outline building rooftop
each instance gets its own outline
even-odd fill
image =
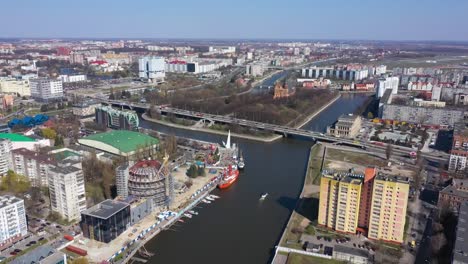
[[[457,123],[455,124],[454,125],[454,135],[458,135],[466,137],[468,137],[468,126],[466,124],[462,123]]]
[[[333,250],[337,252],[353,255],[367,258],[369,257],[369,253],[366,251],[365,250],[348,247],[341,245],[335,245]]]
[[[353,122],[360,116],[356,115],[350,114],[344,114],[346,115],[342,115],[338,118],[338,122]]]
[[[457,261],[459,263],[468,263],[468,231],[467,233],[468,225],[468,202],[463,202],[460,207],[459,217],[458,220],[456,232],[456,238],[453,253],[453,262]]]
[[[52,247],[48,245],[42,245],[44,246],[40,246],[24,255],[21,256],[15,259],[10,263],[15,264],[25,264],[44,263],[59,263],[59,260],[63,260],[64,258],[64,253],[59,252],[55,249]],[[58,260],[55,262],[53,262],[53,260]]]
[[[382,173],[379,172],[376,177],[376,180],[388,181],[395,182],[405,183],[409,184],[409,178],[407,177],[392,175],[390,175]]]
[[[76,172],[82,170],[78,168],[73,166],[63,166],[65,164],[61,164],[62,166],[55,166],[50,168],[50,171],[53,172],[64,174],[67,174]]]
[[[468,199],[468,191],[459,190],[456,186],[450,185],[440,191],[440,193],[446,194],[448,195],[457,196],[466,199]]]
[[[0,196],[0,208],[2,208],[16,203],[21,201],[23,200],[14,196],[8,195],[2,195],[4,196]]]
[[[108,147],[111,147],[108,152],[111,152],[116,154],[120,152],[125,153],[136,151],[137,149],[155,145],[160,143],[158,139],[142,133],[132,131],[120,130],[110,132],[100,133],[88,136],[78,140],[80,144],[96,148],[107,150]]]
[[[26,158],[38,161],[44,163],[50,164],[54,164],[55,163],[53,158],[50,155],[46,154],[41,154],[37,152],[24,148],[21,148],[17,149],[11,150],[14,155],[16,154],[24,156]]]
[[[113,200],[108,199],[82,212],[82,214],[83,214],[103,219],[107,219],[130,205],[127,203],[119,201]]]
[[[364,179],[364,175],[359,173],[354,173],[341,171],[327,170],[323,170],[322,173],[322,177],[324,177],[336,180],[342,182],[356,184],[360,184],[362,183]]]
[[[35,142],[35,140],[31,138],[20,134],[10,133],[0,133],[0,139],[8,139],[13,142]]]

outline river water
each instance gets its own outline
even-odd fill
[[[197,210],[200,214],[182,223],[178,223],[169,230],[161,233],[147,243],[146,248],[155,254],[147,263],[267,263],[271,260],[272,254],[299,196],[304,179],[309,150],[313,142],[301,139],[287,138],[271,143],[264,143],[240,139],[232,139],[235,143],[239,144],[245,157],[246,165],[237,182],[228,189],[221,191],[217,189],[213,192],[221,198],[210,204],[202,204]],[[322,132],[342,114],[351,113],[366,100],[366,95],[344,95],[331,106],[318,115],[307,124],[303,128]],[[166,133],[172,133],[179,136],[220,143],[226,139],[222,136],[172,128],[141,120],[140,126]],[[269,192],[268,198],[262,202],[258,201],[262,192]]]

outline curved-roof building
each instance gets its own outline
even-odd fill
[[[156,206],[157,205],[164,205],[168,201],[169,195],[169,183],[170,171],[166,165],[156,160],[145,160],[136,163],[129,169],[128,188],[128,193],[137,197],[152,198]]]
[[[101,133],[91,135],[77,140],[81,145],[112,154],[120,156],[128,157],[133,155],[141,150],[156,149],[159,143],[158,139],[142,133],[132,131],[122,130],[117,130],[109,132]]]

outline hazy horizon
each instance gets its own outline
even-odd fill
[[[8,26],[0,26],[0,38],[36,38],[106,39],[201,39],[224,40],[299,40],[374,41],[437,41],[460,42],[468,41],[468,35],[464,34],[463,28],[468,28],[468,20],[464,19],[464,10],[468,10],[468,1],[446,0],[448,1],[429,0],[422,2],[414,0],[377,1],[363,0],[338,0],[331,2],[311,0],[268,1],[264,0],[253,1],[241,0],[228,3],[210,0],[167,2],[159,3],[150,0],[122,1],[96,1],[86,0],[70,3],[58,0],[33,1],[29,0],[17,0],[3,3],[2,7],[5,12],[0,17],[0,24]]]

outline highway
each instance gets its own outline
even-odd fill
[[[362,141],[358,141],[353,139],[340,138],[324,135],[323,133],[297,128],[273,124],[265,123],[242,119],[235,118],[231,116],[217,115],[163,106],[157,106],[162,115],[171,114],[186,118],[211,121],[222,124],[232,124],[271,132],[282,135],[286,137],[290,136],[303,137],[318,141],[329,142],[339,145],[344,145],[363,148],[364,149],[379,152],[385,152],[386,146],[384,145],[381,146]],[[131,103],[114,100],[101,100],[102,103],[133,109],[148,110],[150,106],[149,104],[141,103]],[[448,154],[439,152],[440,153],[422,153],[423,157],[441,161],[445,161],[449,158]],[[395,146],[392,151],[397,154],[404,155],[408,155],[414,149],[400,146]]]

